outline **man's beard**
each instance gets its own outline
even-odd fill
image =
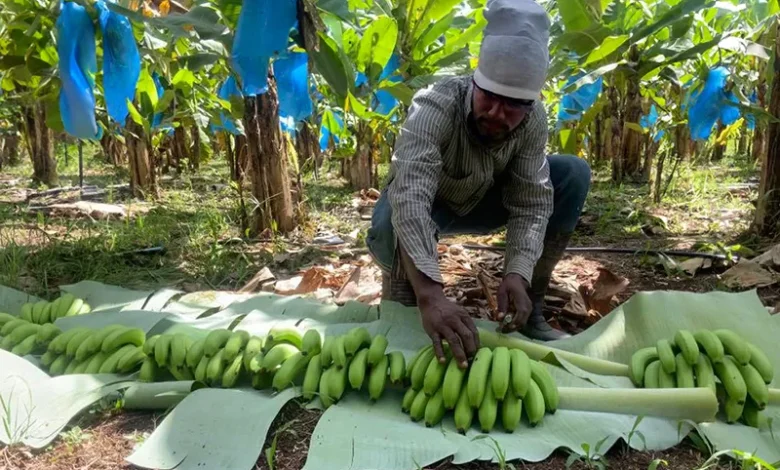
[[[475,118],[475,124],[478,132],[482,138],[488,141],[495,142],[505,140],[511,132],[511,130],[504,122],[494,121],[484,118]]]

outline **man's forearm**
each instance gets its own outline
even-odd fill
[[[410,256],[399,242],[398,246],[402,264],[407,277],[413,288],[419,303],[424,303],[433,298],[439,296],[443,296],[443,286],[430,278],[418,270]]]

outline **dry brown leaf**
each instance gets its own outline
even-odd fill
[[[275,280],[275,277],[268,267],[263,267],[259,272],[238,291],[240,293],[247,293],[256,292],[261,287],[265,284]]]
[[[738,263],[723,274],[722,279],[723,283],[728,287],[734,289],[748,289],[758,287],[765,287],[775,284],[777,280],[774,275],[765,269],[759,264],[753,261],[743,260]]]
[[[629,280],[613,273],[606,268],[600,267],[598,270],[598,276],[593,285],[593,291],[591,297],[598,300],[610,299],[625,290],[629,284]]]
[[[691,258],[679,263],[679,267],[686,272],[692,276],[695,276],[698,271],[704,267],[705,262],[705,258]]]
[[[361,267],[357,266],[352,272],[349,277],[338,290],[336,294],[336,301],[340,302],[356,298],[359,294],[359,287],[358,289],[361,273]]]
[[[326,282],[326,277],[322,268],[314,267],[306,271],[303,275],[300,283],[296,289],[296,294],[307,294],[315,291],[321,288]]]
[[[299,285],[300,285],[303,278],[302,276],[296,276],[289,279],[283,280],[276,282],[274,288],[274,292],[280,295],[291,295],[295,294]]]
[[[777,244],[767,251],[752,260],[753,261],[765,267],[775,267],[780,266],[780,244]]]
[[[482,290],[484,297],[487,301],[487,305],[493,318],[497,318],[498,311],[498,307],[497,303],[496,298],[491,289],[491,283],[488,276],[485,272],[481,270],[477,272],[477,280],[478,284]]]

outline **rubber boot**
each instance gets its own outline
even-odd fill
[[[398,302],[407,307],[413,307],[417,306],[417,302],[416,295],[410,282],[406,276],[400,261],[400,256],[397,252],[390,272],[382,271],[382,299]]]
[[[544,298],[552,276],[553,270],[562,257],[570,239],[571,233],[553,235],[545,240],[542,254],[534,269],[529,294],[533,307],[530,317],[522,332],[527,337],[543,341],[551,341],[571,337],[566,333],[552,328],[547,322],[543,314]]]

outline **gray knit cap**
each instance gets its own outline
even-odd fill
[[[540,98],[546,77],[549,63],[549,50],[548,46],[550,21],[545,9],[532,0],[488,0],[484,14],[487,21],[481,48],[478,67],[474,74],[474,80],[479,87],[499,95],[517,99],[536,100]]]

